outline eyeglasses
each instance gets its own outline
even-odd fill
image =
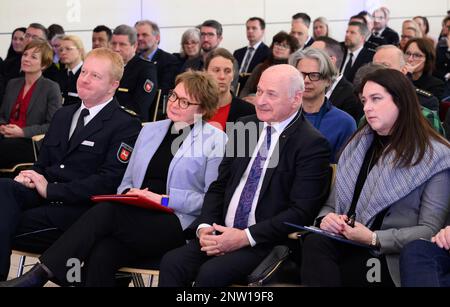
[[[178,106],[182,109],[186,109],[191,105],[202,105],[199,103],[192,103],[187,100],[188,99],[180,98],[174,90],[170,90],[172,91],[169,91],[168,99],[170,102],[174,102],[178,101]]]
[[[32,38],[32,40],[39,39],[43,39],[37,35],[33,35],[28,33],[25,33],[24,38],[27,39]]]
[[[275,41],[274,46],[282,49],[290,49],[290,46],[287,44],[276,42]]]
[[[58,50],[60,53],[65,52],[63,51],[70,52],[72,50],[74,50],[78,48],[73,46],[71,47],[62,47],[58,48]]]
[[[207,32],[202,32],[200,33],[201,37],[205,37],[206,36],[211,38],[217,35],[215,34],[217,33]]]
[[[301,72],[302,75],[305,80],[307,76],[308,78],[309,76],[310,81],[318,81],[322,79],[323,77],[321,73],[317,72],[308,72],[310,73]]]
[[[412,53],[407,51],[406,53],[405,51],[405,58],[407,59],[411,57],[414,59],[412,60],[417,60],[423,58],[424,56],[424,55],[417,53]]]

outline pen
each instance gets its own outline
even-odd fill
[[[351,215],[347,222],[347,225],[351,226],[349,227],[354,227],[356,216],[355,212],[354,214]]]

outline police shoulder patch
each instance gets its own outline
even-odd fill
[[[149,79],[148,78],[145,82],[143,87],[145,92],[149,93],[153,90],[154,86],[154,83]]]
[[[122,142],[118,150],[117,154],[117,158],[119,162],[124,163],[128,163],[129,160],[131,156],[132,150],[133,152],[133,147],[130,146]]]

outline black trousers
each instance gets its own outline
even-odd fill
[[[46,265],[60,282],[66,283],[67,279],[66,275],[72,267],[68,261],[72,258],[84,263],[83,269],[84,273],[82,284],[86,286],[115,286],[115,274],[120,267],[133,263],[137,263],[141,260],[159,258],[168,251],[185,244],[184,234],[177,215],[158,212],[116,203],[100,203],[90,209],[63,234],[40,258],[41,262]]]
[[[363,286],[368,287],[380,286],[387,287],[394,287],[384,256],[377,257],[370,253],[369,248],[360,247],[334,240],[318,234],[310,234],[305,237],[302,251],[301,279],[303,284],[310,286],[324,286],[333,287],[348,286],[359,287]],[[371,263],[367,261],[374,258],[379,259],[381,266],[379,274],[381,278],[380,282],[371,282],[367,277],[368,271],[372,268]]]
[[[33,149],[32,139],[26,138],[5,138],[0,135],[0,168],[10,168],[19,163],[26,163],[31,162],[32,164],[35,160]]]
[[[44,199],[33,189],[29,189],[11,179],[0,178],[0,280],[6,280],[9,270],[10,264],[11,248],[16,248],[23,249],[30,252],[42,253],[85,211],[87,207],[82,205],[77,206],[59,205],[54,205],[50,204]]]
[[[168,252],[163,258],[160,266],[159,287],[184,287],[191,286],[193,281],[195,281],[194,285],[198,287],[221,287],[228,286],[234,283],[240,283],[245,282],[247,277],[267,255],[273,247],[272,245],[257,245],[254,247],[245,247],[225,255],[221,256],[208,256],[200,250],[199,240],[195,239],[184,246]]]

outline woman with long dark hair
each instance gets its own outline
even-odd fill
[[[404,245],[418,238],[429,238],[443,226],[449,211],[450,195],[450,144],[436,132],[431,127],[422,116],[416,94],[410,82],[401,72],[390,69],[382,69],[366,76],[362,84],[360,92],[367,123],[360,127],[343,150],[338,162],[335,185],[326,204],[319,214],[316,222],[322,230],[341,236],[365,247],[345,243],[317,234],[306,236],[303,248],[302,281],[307,285],[320,286],[400,285],[399,256]],[[370,271],[376,262],[381,270],[376,274]]]

